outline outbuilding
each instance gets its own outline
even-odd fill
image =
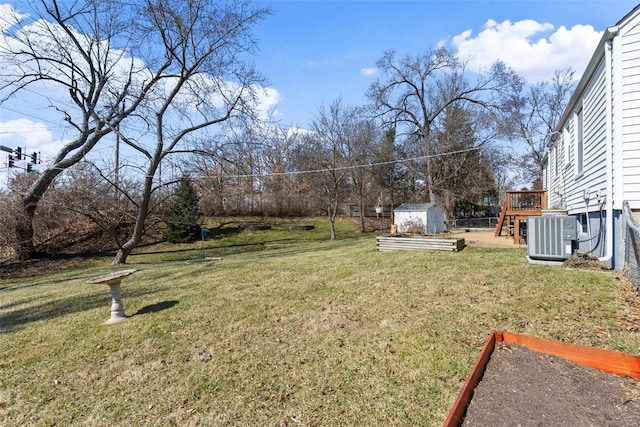
[[[394,208],[394,223],[399,233],[420,232],[424,234],[437,233],[442,233],[445,229],[445,220],[444,211],[433,203],[406,203]]]

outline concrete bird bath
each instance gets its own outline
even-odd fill
[[[136,269],[130,269],[128,270],[123,270],[95,277],[87,281],[88,284],[105,284],[109,286],[112,301],[111,308],[111,318],[104,323],[109,324],[118,322],[128,319],[124,312],[124,308],[120,296],[120,284],[122,279],[127,276],[134,273]]]

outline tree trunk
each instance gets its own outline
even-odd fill
[[[425,152],[426,156],[425,161],[425,168],[426,172],[425,181],[427,188],[429,200],[428,201],[432,203],[436,203],[436,198],[435,193],[433,187],[434,178],[433,177],[433,168],[431,160],[431,144],[430,135],[426,132],[423,137],[425,148]]]
[[[128,257],[131,251],[131,249],[127,249],[126,250],[124,246],[123,247],[119,249],[112,263],[115,267],[115,265],[126,264],[127,257]]]
[[[332,240],[336,240],[337,236],[336,235],[335,225],[335,221],[337,209],[337,197],[336,199],[336,204],[332,201],[329,202],[328,210],[329,215],[330,229],[330,239]]]
[[[16,220],[15,231],[17,242],[16,252],[19,260],[24,261],[32,258],[35,252],[35,248],[33,242],[33,237],[34,233],[33,228],[33,220],[37,203],[32,203],[26,206],[22,205],[22,211]]]
[[[142,199],[139,205],[133,232],[130,238],[118,251],[111,265],[126,264],[127,258],[140,241],[144,232],[146,219],[147,218],[150,201],[152,193],[153,183],[153,179],[157,169],[161,161],[161,151],[158,150],[147,172],[144,188],[142,194]]]
[[[37,179],[22,197],[22,212],[20,212],[15,224],[15,233],[17,240],[17,246],[16,250],[18,258],[23,261],[30,259],[35,255],[35,247],[33,241],[34,234],[33,225],[33,221],[38,204],[45,192],[54,180],[61,172],[63,168],[51,168],[41,173]]]
[[[336,240],[335,222],[335,217],[332,217],[329,219],[330,223],[330,239],[332,240]]]

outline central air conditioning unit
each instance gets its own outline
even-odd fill
[[[577,236],[577,219],[573,216],[540,216],[540,217],[527,217],[527,245],[528,257],[532,259],[551,260],[566,260],[572,256]]]

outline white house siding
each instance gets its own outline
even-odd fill
[[[549,154],[549,161],[544,174],[545,182],[543,182],[543,188],[548,188],[556,189],[561,186],[561,178],[563,169],[563,165],[557,163],[562,156],[560,144],[557,144],[551,148]],[[561,207],[562,201],[560,191],[553,191],[548,194],[547,199],[548,207],[553,208]]]
[[[622,197],[616,198],[616,205],[621,203],[623,199],[627,201],[632,209],[640,209],[640,19],[637,15],[625,25],[620,32],[621,38],[621,50],[622,54],[621,75],[623,80],[622,89],[622,162],[621,173],[616,174],[622,181]]]
[[[549,162],[546,166],[548,170],[546,174],[548,181],[543,187],[551,191],[548,194],[548,208],[567,207],[565,198],[566,190],[565,185],[569,179],[575,176],[575,169],[572,159],[573,154],[571,149],[573,141],[573,121],[571,120],[565,124],[555,143],[550,149],[549,158]]]
[[[581,98],[582,101],[570,117],[570,131],[571,135],[570,154],[570,162],[564,169],[564,193],[566,205],[570,214],[577,214],[585,212],[587,207],[584,196],[584,190],[589,191],[589,202],[588,206],[590,211],[598,210],[596,193],[603,197],[607,197],[606,190],[606,175],[607,171],[606,156],[606,100],[605,67],[604,58],[598,66],[591,80],[585,89]],[[577,166],[577,130],[576,115],[581,107],[583,118],[583,168],[582,173],[578,173]],[[556,144],[560,147],[565,144]]]
[[[640,211],[640,4],[615,25],[606,30],[575,92],[556,129],[563,136],[550,148],[556,152],[549,154],[545,172],[550,206],[563,201],[570,214],[577,215],[583,225],[589,224],[591,236],[601,237],[596,241],[581,238],[580,249],[589,249],[597,243],[597,256],[617,269],[622,268],[621,215],[623,201],[628,201],[632,210]],[[576,124],[576,113],[582,109],[584,156],[582,174],[576,173],[578,167],[576,147],[578,132]],[[555,171],[552,161],[564,157],[566,166]],[[589,190],[589,203],[584,203],[584,190]],[[588,223],[583,222],[583,214],[588,210]],[[604,226],[604,233],[599,234],[600,226]],[[562,189],[563,199],[557,192]],[[601,216],[600,205],[603,209]]]
[[[548,176],[549,182],[553,183],[556,182],[558,176],[556,167],[558,167],[556,163],[557,159],[556,146],[549,150],[549,166],[546,174],[542,174]],[[543,184],[543,188],[548,188],[548,182],[546,187],[544,182]],[[548,204],[550,201],[548,198]]]

